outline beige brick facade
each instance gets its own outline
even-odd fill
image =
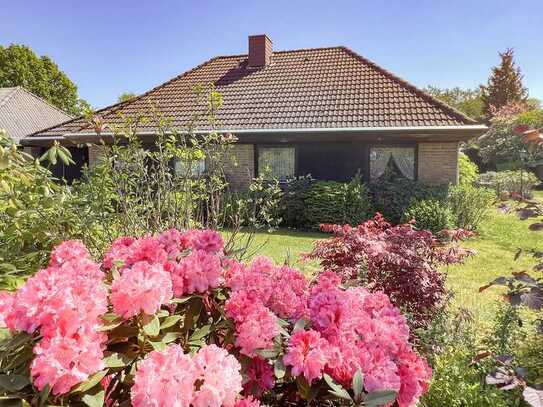
[[[430,184],[446,184],[451,183],[456,184],[458,181],[458,166],[459,142],[428,142],[418,144],[418,181]]]
[[[237,191],[246,190],[250,184],[255,175],[254,154],[254,145],[250,144],[235,144],[229,152],[226,159],[224,170],[231,189]]]

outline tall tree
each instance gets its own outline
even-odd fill
[[[492,68],[490,77],[486,86],[481,86],[482,96],[484,107],[484,113],[487,120],[490,120],[493,114],[505,106],[517,102],[525,102],[528,96],[527,90],[522,83],[523,76],[521,73],[520,68],[516,66],[514,59],[514,53],[513,49],[509,48],[504,52],[499,54],[501,61],[499,65]]]
[[[21,86],[59,108],[72,115],[79,115],[88,103],[78,97],[77,87],[57,65],[47,56],[37,56],[28,46],[12,44],[7,47],[0,46],[0,87],[8,87]]]
[[[458,87],[450,88],[441,88],[434,86],[427,86],[424,90],[431,95],[453,107],[460,111],[469,117],[478,121],[482,120],[484,118],[483,111],[483,103],[481,90],[479,88],[473,89],[462,89]]]

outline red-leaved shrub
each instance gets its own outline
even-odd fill
[[[341,275],[343,281],[357,280],[373,292],[382,291],[388,295],[392,303],[400,308],[409,315],[411,325],[416,328],[427,326],[438,307],[443,303],[446,294],[444,274],[438,271],[438,266],[462,262],[472,252],[455,245],[447,247],[431,232],[414,228],[412,222],[393,226],[385,220],[381,214],[377,213],[374,218],[356,227],[336,225],[321,225],[321,231],[335,234],[331,238],[316,242],[313,250],[307,257],[318,259],[325,270],[336,272]],[[443,236],[454,242],[468,236],[469,232],[459,231],[443,231]]]

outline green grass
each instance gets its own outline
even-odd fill
[[[522,256],[518,261],[514,261],[514,255],[518,248],[543,250],[543,232],[532,232],[527,229],[532,220],[520,221],[514,213],[502,214],[493,209],[488,219],[480,228],[478,236],[465,242],[465,247],[476,249],[476,255],[461,265],[446,267],[441,270],[448,274],[447,284],[454,294],[453,305],[467,309],[472,313],[476,323],[483,330],[489,326],[502,290],[498,286],[479,293],[479,288],[501,275],[508,275],[513,271],[530,270],[535,263],[530,256]],[[315,261],[303,261],[301,254],[310,252],[316,239],[326,238],[327,234],[311,233],[281,229],[272,233],[257,233],[251,247],[261,255],[267,256],[279,263],[287,262],[309,275],[319,268]],[[543,201],[543,192],[536,193],[536,197]]]

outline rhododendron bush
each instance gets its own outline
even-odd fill
[[[24,400],[24,405],[152,406],[207,407],[253,407],[261,405],[383,405],[414,406],[427,388],[432,373],[426,362],[412,348],[409,342],[410,333],[404,317],[383,292],[370,293],[364,288],[343,288],[338,274],[326,271],[311,283],[298,271],[287,266],[277,266],[265,258],[256,258],[251,264],[243,264],[225,255],[221,235],[211,230],[170,231],[140,238],[123,237],[113,243],[100,263],[92,258],[83,243],[67,240],[52,251],[48,268],[38,271],[16,293],[0,293],[0,322],[11,331],[11,337],[0,344],[0,384],[5,400]]]
[[[391,225],[378,212],[374,218],[356,227],[336,225],[322,225],[321,230],[335,234],[330,239],[317,241],[309,257],[318,259],[325,270],[337,273],[344,282],[351,281],[365,286],[371,292],[385,292],[395,306],[399,307],[409,315],[411,325],[416,328],[426,327],[442,305],[446,294],[444,274],[438,272],[438,266],[459,263],[473,253],[456,245],[443,245],[438,237],[428,230],[417,230],[412,222],[398,225]],[[470,231],[458,230],[442,231],[443,236],[455,242],[472,235]]]

